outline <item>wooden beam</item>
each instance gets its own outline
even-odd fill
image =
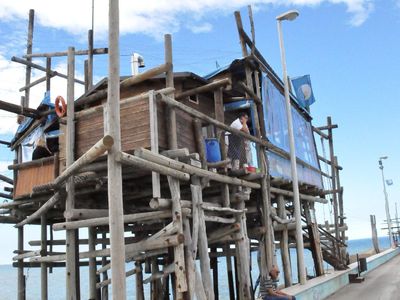
[[[215,181],[221,182],[239,186],[244,186],[257,189],[261,186],[257,183],[250,182],[220,174],[209,171],[192,166],[163,156],[158,154],[155,154],[148,150],[143,148],[135,150],[135,155],[140,157],[144,159],[176,170],[180,170],[191,175],[196,175],[201,177],[205,177]]]
[[[55,194],[37,210],[21,222],[20,222],[14,226],[17,228],[21,227],[27,224],[28,224],[37,219],[44,214],[50,209],[59,201],[65,197],[65,193],[63,193],[60,191]]]
[[[153,162],[143,159],[139,157],[122,152],[121,152],[116,156],[116,160],[124,164],[130,165],[144,169],[156,172],[163,175],[170,176],[177,178],[184,181],[189,181],[190,177],[188,173],[175,170]]]
[[[121,82],[120,87],[121,89],[125,89],[139,83],[157,76],[167,71],[170,67],[168,64],[163,64],[148,70],[142,73],[137,74],[130,77]]]
[[[20,92],[30,89],[30,88],[47,80],[48,76],[46,76],[48,75],[44,76],[34,81],[23,87],[19,89]],[[48,77],[53,77],[56,75],[51,75]]]
[[[316,133],[318,134],[323,138],[328,140],[329,138],[330,137],[319,129],[319,128],[312,126],[312,130]]]
[[[212,92],[217,89],[221,88],[219,87],[224,87],[231,84],[231,80],[228,78],[223,78],[225,79],[216,80],[208,84],[188,90],[178,93],[176,93],[175,99],[181,99],[194,95],[208,92]]]
[[[29,66],[44,72],[47,72],[46,68],[39,65],[23,59],[13,56],[11,59],[12,61],[23,64],[27,66]],[[68,79],[68,76],[64,74],[54,71],[51,70],[49,73],[53,76],[57,76],[66,79]],[[76,79],[73,80],[77,83],[84,84],[84,81]],[[26,86],[30,83],[28,83],[24,86]]]
[[[22,57],[26,58],[45,57],[55,57],[66,56],[68,55],[67,51],[61,51],[59,52],[39,53],[37,53],[27,54]],[[108,52],[108,48],[96,48],[92,50],[92,52],[94,55],[103,54],[107,54]],[[75,53],[75,55],[88,55],[90,50],[76,50]]]
[[[44,190],[55,189],[60,188],[65,181],[71,176],[77,173],[80,169],[89,164],[99,157],[111,148],[114,143],[114,139],[110,135],[106,135],[101,139],[94,145],[84,154],[80,158],[75,161],[61,174],[51,183],[42,185],[40,189],[36,188],[35,191],[38,192]]]
[[[144,251],[161,249],[174,246],[184,242],[184,236],[179,234],[171,236],[161,237],[155,240],[145,240],[135,243],[124,245],[126,253],[139,253]],[[105,257],[110,256],[110,248],[105,248],[105,249],[93,251],[81,252],[79,254],[79,259],[83,259],[95,257]],[[50,262],[63,261],[66,259],[66,255],[63,254],[59,255],[55,255],[44,257],[34,257],[29,260],[32,262]],[[125,272],[124,274],[124,281],[125,279]]]
[[[318,202],[320,203],[327,204],[328,202],[328,200],[323,198],[316,197],[308,195],[300,194],[300,199],[303,200],[314,202]],[[270,187],[271,194],[272,193],[274,193],[290,197],[293,197],[293,192],[273,187]]]
[[[90,227],[108,225],[110,220],[109,221],[109,217],[103,217],[99,218],[96,218],[84,220],[66,222],[62,223],[57,223],[53,224],[53,230],[55,231],[75,229],[86,227]],[[158,219],[156,218],[162,219],[171,217],[171,211],[154,211],[150,212],[139,213],[124,215],[121,219],[122,223],[128,223],[144,221],[154,219]]]
[[[243,82],[239,82],[239,86],[243,88],[246,93],[259,105],[263,104],[262,103],[262,101],[250,87]]]
[[[317,127],[317,129],[321,130],[325,130],[334,129],[338,128],[338,125],[336,124],[327,124],[329,125]]]
[[[36,119],[40,117],[41,116],[40,112],[35,109],[29,108],[30,107],[25,107],[0,100],[0,109],[17,114],[22,115]]]

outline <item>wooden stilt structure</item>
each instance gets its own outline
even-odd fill
[[[235,14],[243,58],[209,78],[203,78],[192,73],[173,72],[172,35],[165,35],[163,64],[127,78],[120,76],[119,29],[119,1],[109,0],[109,48],[94,49],[93,30],[88,31],[88,50],[76,50],[71,46],[66,52],[34,53],[28,49],[24,59],[13,57],[14,61],[36,69],[46,72],[45,78],[32,83],[28,74],[23,90],[29,100],[29,90],[44,80],[48,91],[53,76],[67,77],[67,116],[59,115],[54,123],[61,132],[58,151],[53,156],[28,162],[17,159],[11,167],[15,178],[0,178],[13,186],[12,202],[0,204],[6,215],[0,217],[0,222],[14,223],[18,229],[18,250],[14,259],[18,268],[18,300],[25,299],[24,267],[41,267],[41,299],[48,299],[48,271],[55,267],[66,267],[66,299],[81,299],[80,266],[88,266],[88,298],[92,300],[108,299],[111,284],[113,299],[126,299],[130,275],[135,278],[135,299],[226,299],[253,299],[257,292],[251,275],[253,252],[257,252],[259,277],[266,280],[272,267],[277,264],[275,246],[280,245],[285,286],[293,285],[289,246],[296,244],[292,181],[284,174],[276,175],[280,161],[289,162],[289,153],[273,141],[267,125],[266,106],[268,106],[267,81],[282,95],[282,83],[256,47],[254,24],[250,7],[251,38],[245,33],[239,12]],[[299,195],[302,208],[303,239],[306,246],[312,252],[316,276],[324,275],[323,260],[339,269],[345,268],[346,244],[343,196],[339,175],[340,167],[333,148],[333,129],[337,127],[328,117],[328,126],[312,127],[310,115],[292,100],[293,108],[309,127],[311,136],[313,132],[329,143],[329,159],[317,154],[314,138],[310,142],[315,149],[315,163],[297,157],[298,166],[313,174],[314,182],[301,182]],[[33,124],[10,144],[11,149],[19,149],[26,137],[42,125],[48,115],[55,115],[53,110],[28,109],[26,100],[19,106],[0,101],[0,108],[32,118]],[[93,55],[109,54],[109,77],[95,85],[92,80],[95,70]],[[335,224],[319,225],[315,216],[318,205],[326,205],[332,199]],[[24,225],[41,225],[41,239],[28,242],[34,249],[24,249]],[[87,55],[85,82],[75,79],[75,59],[76,55]],[[238,111],[249,114],[250,133],[229,125],[237,118]],[[67,76],[51,70],[54,57],[68,58]],[[232,155],[233,138],[242,141],[235,147],[247,151],[251,144],[252,150],[243,163]],[[74,88],[75,83],[85,83],[85,93],[75,101]],[[213,160],[210,142],[217,144],[219,157]],[[53,240],[52,230],[65,232],[65,238]],[[46,68],[31,61],[33,57],[46,59]],[[65,252],[53,252],[53,246],[65,246]],[[322,177],[331,183],[325,190],[322,184]],[[79,230],[87,232],[87,238],[79,238]],[[330,171],[322,172],[320,164],[329,166]],[[124,270],[128,262],[134,262],[134,268]],[[227,276],[227,286],[221,286],[221,278]],[[229,107],[237,105],[239,109],[230,112]],[[50,239],[46,226],[51,224]],[[33,13],[29,27],[33,30]],[[221,265],[226,265],[226,275],[222,270]],[[88,245],[83,252],[79,245]]]

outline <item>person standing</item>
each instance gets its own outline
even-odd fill
[[[229,133],[227,134],[228,140],[228,156],[231,160],[233,165],[239,167],[236,162],[239,162],[239,165],[242,166],[248,163],[246,155],[246,142],[244,138],[240,136],[233,134]],[[244,132],[249,134],[249,129],[247,123],[249,118],[247,113],[241,112],[238,116],[238,118],[233,121],[230,126],[236,129]]]

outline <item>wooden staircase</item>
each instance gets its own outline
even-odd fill
[[[338,239],[330,233],[324,229],[318,226],[318,230],[320,237],[321,248],[323,260],[333,266],[335,270],[343,270],[347,269],[347,256],[341,255],[340,249],[347,246],[345,243]],[[309,232],[303,229],[303,236],[305,244],[310,242]],[[305,221],[305,218],[302,219]]]

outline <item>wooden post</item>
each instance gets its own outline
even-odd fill
[[[49,240],[50,244],[49,242],[49,252],[53,252],[53,240],[54,242],[53,231],[50,223],[49,226],[49,236],[50,234]],[[53,272],[53,267],[49,267],[49,273],[52,274]]]
[[[89,88],[88,87],[88,60],[85,60],[84,63],[84,74],[85,88],[84,87],[85,94],[87,92]]]
[[[336,182],[336,184],[338,192],[338,203],[339,217],[338,215],[339,221],[339,226],[342,227],[344,226],[344,215],[343,196],[343,190],[340,183],[340,171],[337,156],[335,156],[334,159]],[[346,242],[345,238],[346,234],[344,230],[341,233],[341,238],[342,242]]]
[[[177,138],[176,114],[174,107],[168,106],[166,110],[167,130],[168,143],[169,149],[178,149]],[[172,56],[172,42],[170,33],[164,36],[165,48],[165,64],[170,68],[166,72],[166,87],[174,87],[173,61]],[[169,95],[173,98],[174,96],[173,94]]]
[[[18,284],[17,282],[18,288],[17,294],[18,296],[18,300],[24,300],[26,299],[25,284],[25,280],[23,263],[23,259],[19,259],[21,260],[18,260]],[[21,254],[24,250],[24,228],[19,226],[18,231],[18,250]]]
[[[204,215],[204,210],[200,207],[203,201],[202,196],[202,192],[199,178],[193,178],[193,184],[191,186],[192,197],[193,205],[197,205],[199,210],[198,213],[198,224],[199,228],[198,233],[198,251],[200,260],[200,264],[201,276],[204,289],[208,300],[214,300],[214,294],[212,282],[210,274],[210,259],[208,253],[208,246],[206,228],[205,220]]]
[[[108,193],[109,215],[110,241],[112,272],[112,289],[113,299],[126,300],[125,256],[124,228],[123,217],[122,176],[121,164],[116,161],[116,156],[121,150],[120,110],[120,62],[119,58],[120,54],[119,47],[119,0],[109,0],[109,72],[107,105],[105,111],[104,125],[105,131],[113,137],[114,141],[114,145],[108,152],[107,158],[108,164]]]
[[[239,274],[238,263],[238,259],[236,255],[234,257],[234,267],[235,273],[234,271],[235,279],[235,287],[237,299],[241,300],[240,292],[239,281]]]
[[[371,226],[372,234],[372,240],[375,252],[378,253],[380,253],[379,245],[378,241],[376,225],[376,220],[375,215],[370,215]]]
[[[50,91],[50,90],[51,84],[50,86],[51,78],[50,72],[51,70],[51,59],[52,58],[48,57],[46,59],[46,91]]]
[[[157,279],[151,282],[151,300],[157,300],[161,299],[161,280],[159,279]],[[157,261],[157,257],[152,257],[151,260],[151,268],[152,276],[155,276],[159,271],[159,266]]]
[[[260,256],[261,260],[259,264],[260,270],[260,276],[263,278],[267,278],[268,274],[268,270],[270,270],[275,262],[272,224],[270,216],[271,209],[270,198],[267,179],[270,176],[266,175],[261,180],[262,215],[261,218],[262,223],[267,229],[264,235],[263,247],[260,248]],[[262,104],[259,100],[257,107],[253,101],[252,106],[252,111],[254,115],[255,123],[255,132],[257,137],[261,138],[260,120],[259,117],[263,115]],[[257,155],[260,169],[263,174],[268,174],[268,169],[266,153],[266,149],[259,144],[257,144]],[[240,12],[235,12],[235,17],[243,56],[246,57],[248,54],[246,44],[242,34],[243,28]],[[254,87],[250,69],[247,65],[245,68],[246,76],[246,84],[245,88],[246,94],[254,93]],[[258,77],[256,79],[256,94],[258,99],[261,99]],[[249,14],[253,37],[254,41],[254,27],[253,25],[251,8],[249,8]],[[253,41],[251,50],[252,54],[255,52],[255,46]],[[262,132],[263,136],[265,136],[265,132]],[[254,76],[258,76],[257,72]],[[263,119],[261,121],[263,124]]]
[[[320,236],[317,222],[315,217],[314,204],[309,202],[304,202],[303,204],[306,221],[308,229],[308,233],[310,241],[311,250],[314,262],[315,269],[316,273],[316,276],[321,276],[324,274],[323,261],[321,246]]]
[[[101,299],[103,300],[107,300],[109,299],[108,286],[108,285],[101,287]],[[104,241],[102,244],[102,249],[106,249],[107,243],[106,245],[105,239],[106,241],[106,233],[102,233],[102,240]],[[102,281],[104,281],[108,280],[108,274],[106,269],[102,274]],[[101,258],[102,262],[102,267],[106,266],[107,264],[107,260],[106,256]]]
[[[29,13],[29,20],[28,31],[27,46],[27,50],[26,52],[28,55],[32,53],[33,36],[34,24],[34,10],[30,8]],[[25,85],[29,85],[30,84],[31,76],[31,68],[30,66],[26,66],[26,74]],[[25,90],[25,107],[29,107],[30,94],[30,90],[29,88]],[[29,58],[26,60],[30,61],[33,59]]]
[[[74,113],[74,85],[75,63],[75,54],[74,56],[75,49],[72,47],[68,47],[68,70],[67,93],[67,125],[66,166],[68,167],[73,164],[74,160],[75,138]],[[77,254],[78,246],[76,242],[77,240],[77,231],[69,230],[66,234],[66,253],[67,257],[66,266],[66,273],[67,287],[66,291],[68,300],[75,300],[80,299],[79,278],[79,267],[78,263],[79,258]],[[75,191],[73,177],[68,177],[66,185],[67,197],[65,207],[67,212],[75,207]]]
[[[97,280],[96,269],[96,259],[95,257],[93,258],[89,258],[89,300],[98,300],[98,295],[96,287]],[[95,227],[89,227],[88,230],[88,250],[91,251],[95,251],[96,249],[96,239],[97,235]]]
[[[93,29],[92,29],[88,31],[88,53],[87,76],[87,87],[89,91],[92,88],[93,84],[93,43],[94,45],[93,36]]]
[[[144,299],[143,281],[142,264],[138,261],[135,262],[136,270],[136,300],[144,300],[145,298]]]
[[[174,249],[174,258],[175,272],[176,282],[177,300],[183,300],[183,293],[188,290],[187,286],[186,273],[185,259],[184,254],[184,244],[178,244]],[[182,217],[183,219],[182,211],[180,203],[180,189],[179,180],[178,180],[169,176],[167,176],[171,193],[172,203],[172,213],[173,221],[177,223],[178,227],[178,233],[183,235],[183,230]]]
[[[153,90],[149,92],[149,103],[150,125],[150,135],[151,147],[151,151],[157,154],[159,153],[158,136],[158,127],[157,104],[156,99]],[[160,178],[160,174],[156,172],[152,172],[152,180],[153,198],[160,198],[161,196]]]
[[[196,277],[195,252],[193,248],[193,243],[190,230],[190,226],[189,221],[187,217],[183,217],[183,228],[185,239],[185,256],[186,268],[188,284],[188,299],[195,299],[196,281]]]
[[[41,266],[41,300],[47,300],[48,298],[48,282],[47,263],[42,261]],[[41,218],[41,253],[42,257],[47,255],[47,222],[46,215],[42,215]]]
[[[240,225],[239,238],[240,239],[235,242],[236,250],[237,268],[239,284],[239,288],[238,299],[251,299],[251,295],[250,266],[250,242],[247,233],[246,215],[247,214],[243,213],[238,216],[237,222],[238,221]],[[237,204],[237,209],[244,209],[245,205],[243,200]]]
[[[194,134],[197,151],[199,153],[200,159],[202,163],[202,167],[207,170],[207,164],[205,150],[205,145],[203,140],[202,129],[202,124],[200,120],[194,117],[193,122]]]
[[[285,287],[288,287],[292,285],[292,278],[290,258],[289,250],[288,235],[288,230],[286,226],[281,233],[280,246],[280,250],[282,258],[282,261],[284,276]],[[287,219],[286,217],[286,213],[285,200],[283,195],[278,195],[278,200],[277,198],[278,206],[278,211],[279,217],[285,220]]]
[[[333,191],[337,190],[336,179],[336,172],[334,160],[333,136],[332,127],[332,123],[330,115],[327,119],[329,143],[330,156],[331,166],[331,173],[332,189]],[[340,239],[339,225],[338,214],[338,203],[337,194],[335,191],[332,195],[333,199],[334,220],[335,230],[335,235],[336,239]],[[339,244],[338,246],[337,242],[334,248],[337,256],[340,257]]]
[[[216,255],[217,253],[217,249],[216,247],[212,247],[209,252],[214,254],[214,255],[210,260],[211,267],[213,271],[213,282],[214,294],[215,300],[218,300],[219,298],[218,279],[218,259]]]

